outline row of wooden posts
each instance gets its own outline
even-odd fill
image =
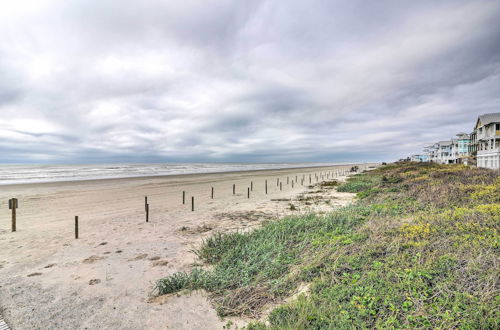
[[[9,209],[12,210],[12,232],[16,232],[16,223],[17,219],[16,210],[19,206],[17,198],[13,198],[9,200]],[[344,175],[351,171],[345,169],[343,170],[329,171],[329,172],[317,174],[318,173],[314,173],[316,182],[320,179],[328,178],[340,175]],[[148,198],[149,197],[145,196],[145,208],[146,222],[149,222],[149,207]],[[78,216],[75,216],[75,239],[79,239],[79,229]],[[247,187],[247,198],[250,199],[250,193],[254,187],[252,180],[249,187]],[[191,211],[195,211],[195,197],[191,195]],[[182,203],[186,205],[186,192],[182,190]],[[277,186],[282,191],[282,182],[279,177],[276,182]],[[291,179],[291,185],[294,189],[294,183],[298,183],[298,177],[299,176],[295,175],[295,181]],[[268,195],[268,181],[266,178],[265,183],[265,194]],[[235,195],[236,193],[236,184],[232,184],[232,194]],[[214,199],[214,187],[211,187],[211,199]],[[304,185],[305,175],[304,173],[301,180],[301,185]],[[313,183],[312,182],[312,176],[313,175],[309,174],[309,184]],[[290,178],[291,177],[287,176],[287,185],[290,184]]]
[[[339,175],[343,175],[347,174],[350,170],[336,170],[338,171],[333,171],[319,174],[315,173],[315,179],[317,183],[321,177],[321,179],[333,177],[335,172],[335,177]],[[149,205],[147,201],[147,196],[145,196],[145,202],[146,222],[149,222]],[[253,191],[253,181],[250,182],[250,187],[247,187],[247,198],[250,199],[250,192]],[[195,197],[191,195],[191,211],[195,212]],[[278,186],[281,192],[283,187],[282,184],[283,182],[277,177],[277,188]],[[185,205],[186,203],[186,191],[182,191],[182,204]],[[265,194],[268,195],[268,181],[266,178],[265,183]],[[233,183],[232,188],[232,194],[235,195],[236,193],[236,184]],[[295,181],[291,180],[292,189],[294,187],[294,182],[298,182],[298,177],[299,176],[295,175]],[[214,199],[214,187],[211,187],[211,199]],[[303,186],[305,178],[305,173],[300,181]],[[309,174],[309,184],[313,183],[312,182],[312,176],[313,175]],[[287,185],[290,184],[290,178],[291,177],[287,176]]]

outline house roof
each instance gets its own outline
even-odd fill
[[[500,113],[490,113],[488,114],[484,114],[479,116],[477,122],[476,127],[481,127],[479,126],[487,125],[491,123],[500,123]],[[478,125],[480,121],[481,125]]]
[[[437,143],[441,146],[448,146],[452,144],[452,141],[440,141]]]

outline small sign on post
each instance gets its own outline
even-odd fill
[[[9,200],[9,209],[13,210],[12,211],[12,232],[15,232],[16,230],[16,210],[18,207],[18,202],[17,198],[13,198]]]

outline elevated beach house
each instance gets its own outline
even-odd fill
[[[469,146],[470,142],[470,138],[469,134],[464,133],[461,133],[457,134],[457,139],[453,139],[452,152],[452,154],[455,159],[454,163],[462,163],[468,165],[470,162]]]
[[[485,114],[478,117],[475,128],[477,149],[477,166],[492,169],[500,169],[500,113],[491,113],[489,114]]]

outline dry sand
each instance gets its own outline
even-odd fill
[[[339,167],[276,170],[126,179],[0,186],[0,313],[13,329],[221,329],[227,321],[219,319],[207,298],[200,292],[151,300],[156,280],[178,271],[189,271],[198,260],[192,250],[199,246],[203,238],[217,231],[249,230],[265,220],[292,213],[327,211],[350,202],[353,196],[329,190],[318,192],[318,188],[307,188],[310,173],[315,184],[315,173],[344,169],[348,166]],[[10,232],[11,217],[7,202],[12,197],[19,198],[17,233]],[[80,221],[80,239],[74,239],[74,218],[78,214]],[[146,224],[144,198],[147,194],[150,207],[150,222]],[[276,185],[277,177],[283,181],[283,192]],[[250,199],[247,198],[247,188],[254,181]],[[268,179],[269,195],[264,194],[264,182]],[[191,196],[195,196],[195,211],[191,212]],[[182,190],[186,191],[186,205],[182,204]],[[211,187],[215,187],[215,199],[210,198]],[[302,174],[306,177],[304,187],[300,185]],[[320,199],[325,195],[332,197],[330,202]],[[236,195],[232,194],[232,183],[236,184]],[[291,180],[299,179],[292,190]],[[315,198],[299,198],[304,193]],[[298,210],[290,210],[291,202]]]

